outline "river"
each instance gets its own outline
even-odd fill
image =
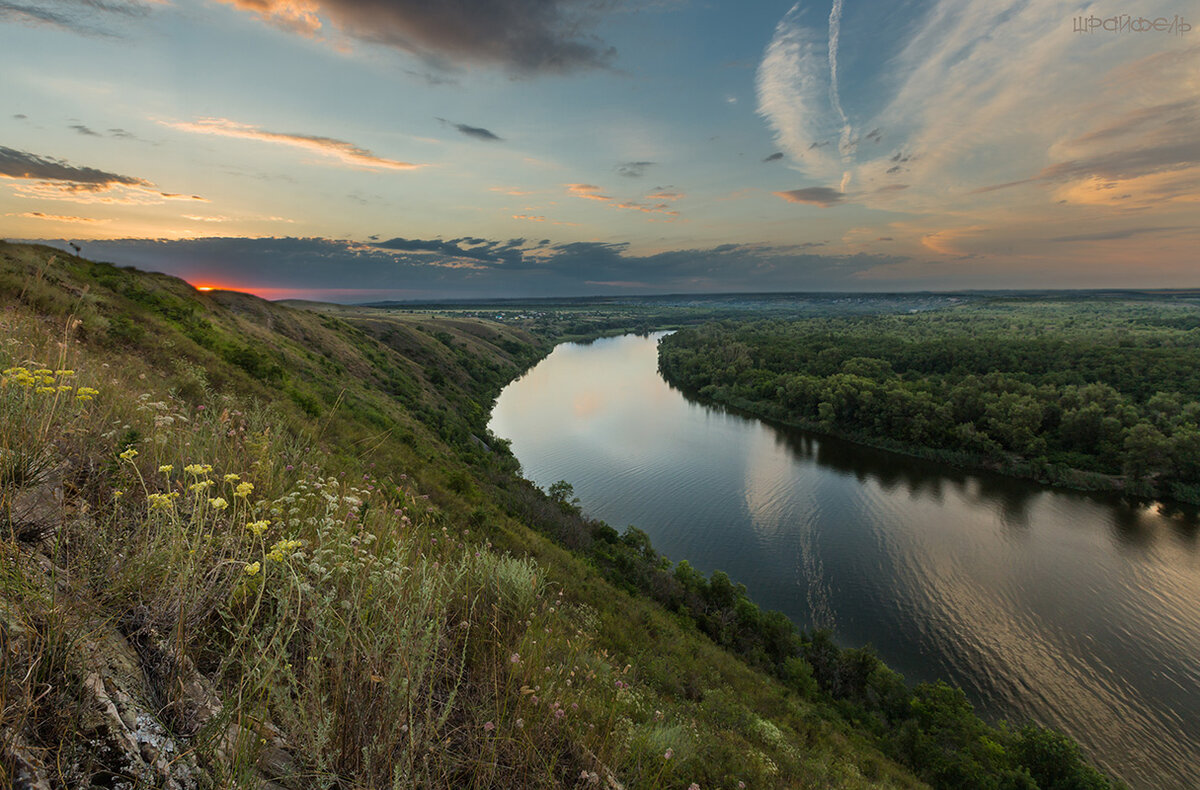
[[[624,336],[561,346],[501,393],[489,428],[509,441],[526,477],[544,488],[561,479],[571,482],[585,512],[620,529],[632,524],[648,532],[658,552],[704,571],[724,570],[764,608],[782,610],[801,628],[830,627],[843,646],[873,645],[886,663],[913,681],[945,679],[961,686],[982,715],[991,720],[1036,721],[1073,735],[1093,760],[1138,790],[1200,788],[1200,531],[1193,515],[1043,487],[1026,481],[971,473],[778,426],[694,402],[667,384],[657,372],[657,337]]]

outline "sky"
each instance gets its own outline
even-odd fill
[[[682,0],[0,0],[0,238],[80,245],[86,257],[181,276],[193,284],[251,291],[268,298],[313,298],[333,301],[760,291],[874,291],[1015,288],[1200,287],[1200,52],[1200,9],[1190,0],[1140,0],[1136,5],[1038,0],[833,0],[829,2]]]

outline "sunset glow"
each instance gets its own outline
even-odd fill
[[[200,269],[228,279],[253,275],[260,287],[239,290],[337,300],[660,292],[1085,287],[1191,287],[1200,284],[1200,86],[1200,47],[1180,4],[1155,0],[1139,14],[1183,21],[1169,33],[1082,29],[1070,8],[1051,1],[921,0],[898,9],[885,2],[592,4],[579,0],[526,4],[470,0],[449,17],[434,4],[348,0],[77,3],[31,2],[0,9],[0,98],[11,112],[0,118],[0,225],[6,238],[83,243],[86,255],[190,278]]]

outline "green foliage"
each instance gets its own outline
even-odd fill
[[[1078,301],[1011,300],[919,314],[715,323],[674,333],[661,341],[659,363],[664,376],[684,390],[761,415],[892,449],[956,463],[990,468],[1058,484],[1124,487],[1132,493],[1192,498],[1187,492],[1199,482],[1195,451],[1200,423],[1200,332],[1195,329],[1194,307],[1164,300],[1155,302]]]

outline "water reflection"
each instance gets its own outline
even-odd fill
[[[563,478],[573,483],[586,511],[618,527],[635,523],[649,534],[660,552],[709,572],[719,567],[744,584],[761,605],[782,610],[802,627],[833,626],[843,644],[873,643],[887,662],[913,680],[950,679],[962,685],[983,713],[995,717],[1032,718],[1071,732],[1091,755],[1138,788],[1200,788],[1200,735],[1183,723],[1200,721],[1200,563],[1195,512],[1055,490],[994,475],[972,474],[708,408],[672,389],[657,375],[655,340],[626,337],[561,347],[501,395],[490,427],[509,440],[528,477],[543,486]]]

